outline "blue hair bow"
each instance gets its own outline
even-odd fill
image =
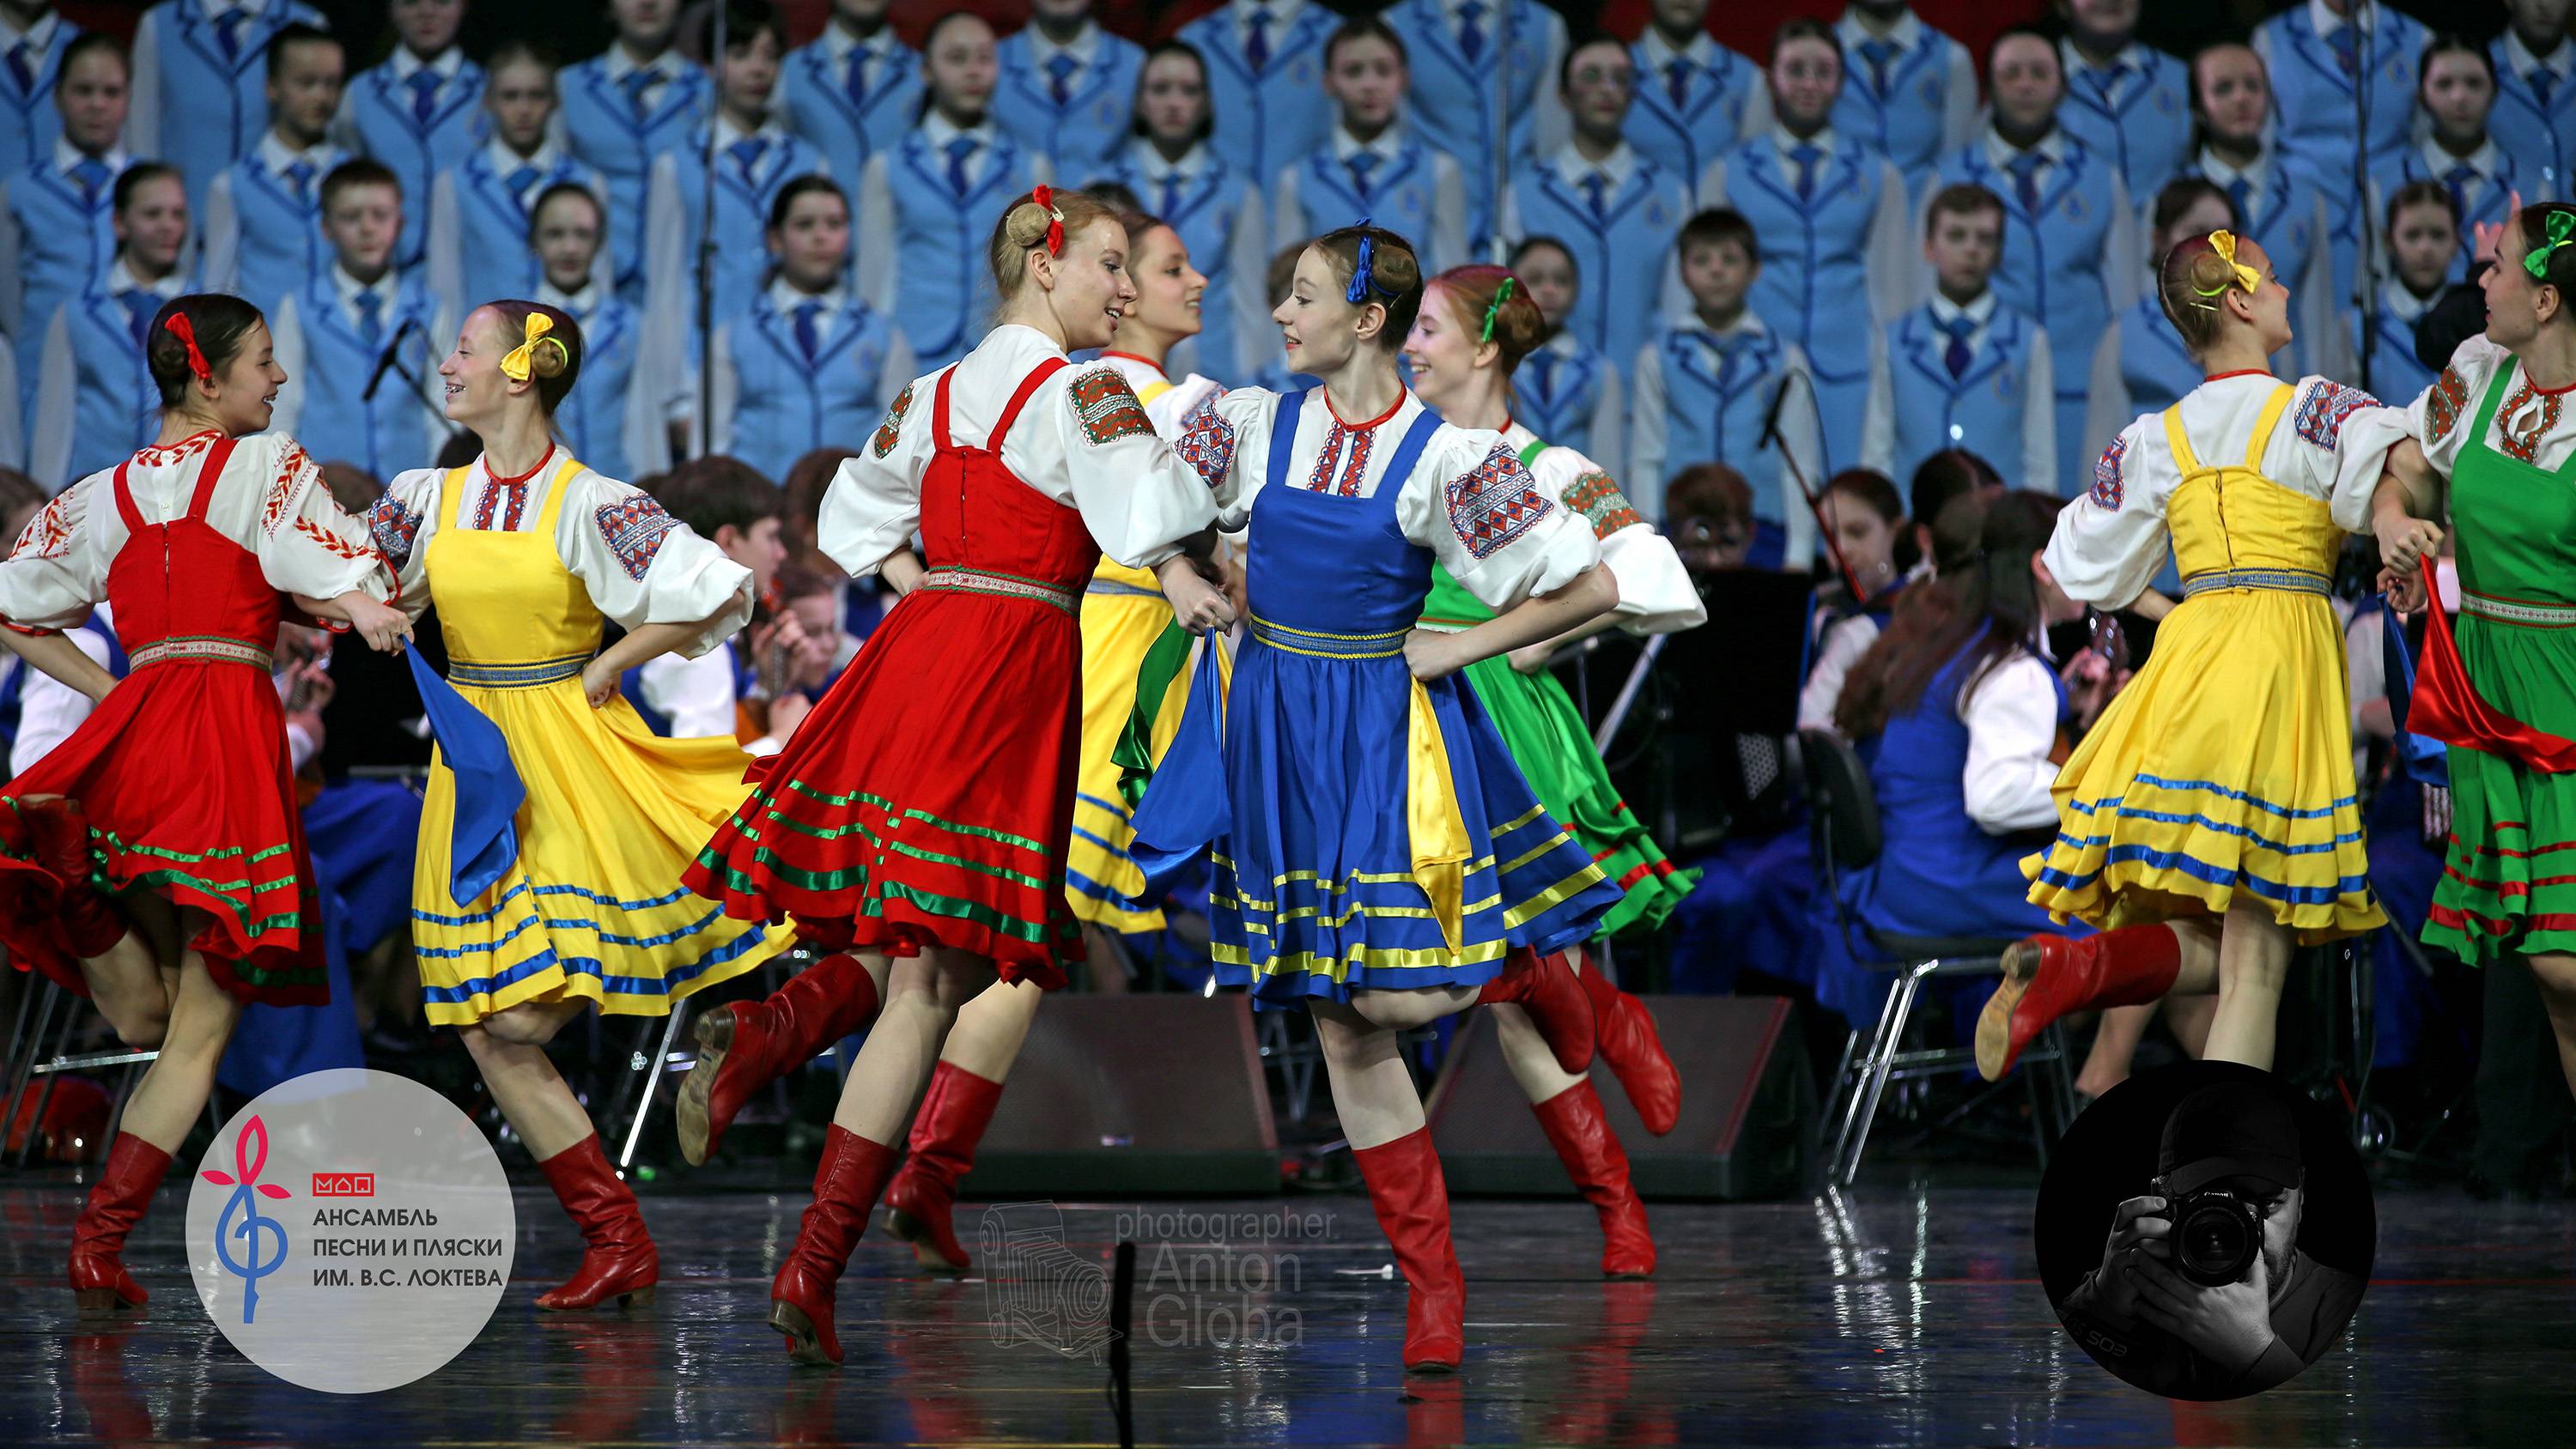
[[[1373,289],[1373,244],[1367,233],[1371,218],[1363,217],[1355,226],[1361,232],[1353,274],[1345,299],[1355,305],[1364,304],[1369,298]]]

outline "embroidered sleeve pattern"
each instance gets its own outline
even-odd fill
[[[1570,508],[1583,515],[1590,523],[1597,539],[1606,539],[1614,532],[1645,521],[1606,471],[1592,470],[1580,474],[1564,492],[1564,502]]]
[[[290,515],[292,507],[308,472],[318,472],[309,456],[300,444],[290,442],[280,453],[277,473],[270,486],[262,513],[263,533],[274,534]]]
[[[2096,462],[2090,497],[2094,504],[2107,512],[2118,512],[2124,499],[2124,465],[2128,438],[2123,434],[2115,439]]]
[[[1449,481],[1444,491],[1451,527],[1472,557],[1482,561],[1521,536],[1551,513],[1551,505],[1539,492],[1531,475],[1511,450],[1497,445],[1480,466]]]
[[[71,491],[56,496],[32,518],[19,537],[9,556],[13,559],[26,558],[40,559],[58,557],[67,551],[72,534],[72,506],[75,500]]]
[[[407,507],[389,491],[380,497],[369,511],[366,522],[377,549],[397,568],[408,564],[424,515]]]
[[[2467,384],[2455,365],[2446,365],[2432,389],[2427,405],[2434,440],[2445,438],[2452,432],[2466,408],[2468,401]]]
[[[893,401],[885,417],[873,436],[871,449],[874,456],[881,459],[891,453],[900,440],[900,429],[913,399],[913,385],[907,384]]]
[[[372,543],[345,539],[332,530],[308,518],[299,516],[294,521],[295,531],[311,540],[334,556],[346,559],[374,558],[379,556],[379,551]]]
[[[1237,438],[1234,428],[1215,408],[1215,396],[1210,396],[1187,413],[1176,450],[1181,458],[1192,467],[1211,488],[1219,486],[1231,471]]]
[[[1105,445],[1121,438],[1154,432],[1143,406],[1121,373],[1106,366],[1089,370],[1075,378],[1066,393],[1088,440],[1094,445]]]
[[[645,577],[665,538],[678,524],[653,498],[640,494],[600,507],[595,518],[605,543],[629,577],[640,582]]]
[[[2319,448],[2332,452],[2338,447],[2341,427],[2355,412],[2380,406],[2378,400],[2366,392],[2330,381],[2322,381],[2309,390],[2301,402],[2294,422],[2299,436]]]

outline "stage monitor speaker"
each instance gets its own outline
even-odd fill
[[[1683,1105],[1675,1129],[1662,1139],[1649,1136],[1605,1063],[1596,1058],[1590,1077],[1630,1160],[1632,1183],[1649,1199],[1749,1200],[1790,1196],[1806,1189],[1817,1115],[1816,1089],[1789,999],[1765,997],[1659,996],[1643,998],[1681,1077]],[[1506,1064],[1491,1013],[1476,1012],[1457,1030],[1429,1106],[1429,1122],[1452,1194],[1571,1196],[1574,1190]]]
[[[1281,1190],[1280,1154],[1248,1001],[1243,995],[1056,995],[1040,1008],[972,1170],[960,1183],[960,1196],[984,1200],[1025,1195],[1270,1195]]]

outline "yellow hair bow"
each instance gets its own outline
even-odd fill
[[[532,374],[532,356],[534,348],[542,340],[551,340],[559,350],[565,350],[561,339],[547,339],[552,327],[551,319],[542,312],[532,312],[525,318],[523,342],[502,358],[499,369],[513,381],[528,381]]]
[[[2238,238],[2231,232],[2222,228],[2209,234],[2207,240],[2219,256],[2233,268],[2237,284],[2250,295],[2258,293],[2261,283],[2260,274],[2253,268],[2237,260]],[[2200,295],[2213,297],[2223,294],[2227,288],[2223,286],[2213,291],[2201,291]]]

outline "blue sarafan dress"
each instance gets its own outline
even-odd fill
[[[1347,1001],[1354,990],[1477,985],[1497,977],[1513,947],[1552,952],[1585,940],[1622,892],[1536,800],[1476,697],[1459,676],[1416,682],[1402,652],[1438,561],[1468,590],[1496,610],[1568,583],[1599,561],[1599,545],[1584,518],[1550,501],[1499,434],[1447,426],[1408,393],[1383,417],[1356,424],[1337,418],[1321,389],[1285,396],[1253,387],[1212,399],[1195,410],[1178,448],[1215,489],[1222,527],[1248,526],[1249,620],[1232,671],[1201,669],[1182,724],[1136,815],[1136,857],[1153,877],[1205,850],[1213,863],[1212,953],[1219,979],[1277,1007],[1317,998]]]

